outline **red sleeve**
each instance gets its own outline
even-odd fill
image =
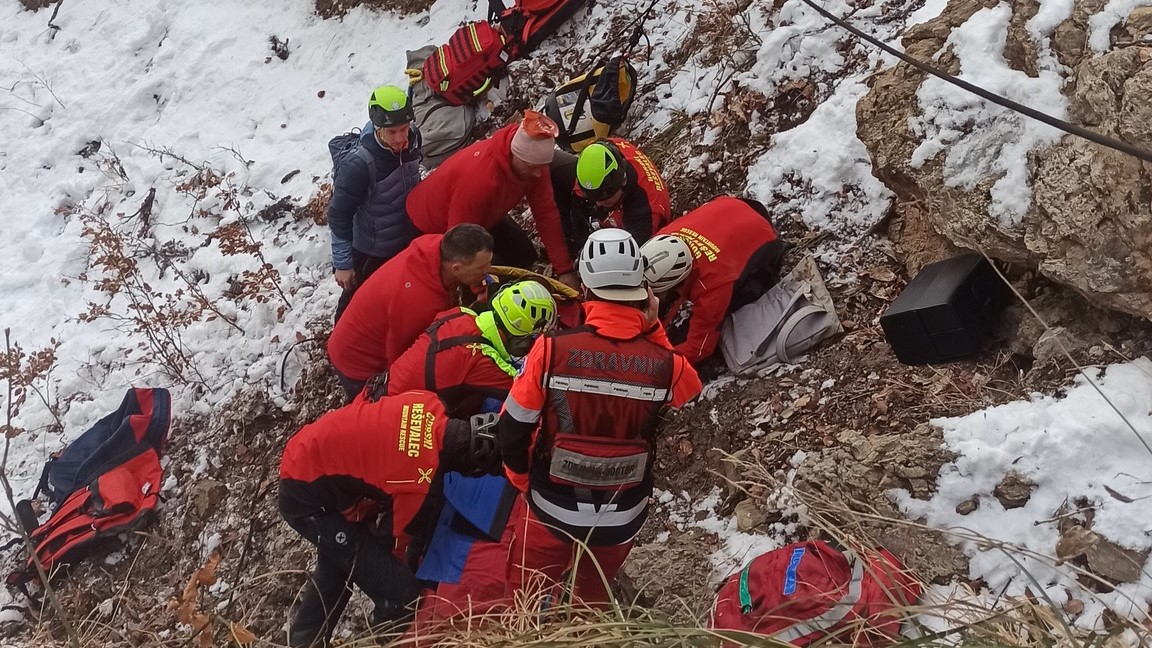
[[[514,381],[505,405],[505,412],[521,423],[537,423],[544,405],[545,393],[542,384],[546,361],[545,347],[548,339],[545,335],[536,340],[524,362],[524,369]]]
[[[568,249],[561,224],[559,212],[555,202],[549,173],[542,173],[532,184],[529,190],[528,201],[538,233],[554,271],[558,276],[573,271],[573,266],[569,258]]]
[[[422,332],[434,321],[436,314],[442,310],[443,304],[437,304],[430,308],[425,304],[411,304],[413,296],[407,296],[405,307],[389,309],[388,318],[388,324],[385,343],[385,355],[389,366],[399,358],[419,337]]]
[[[465,386],[482,390],[486,392],[500,392],[506,395],[512,386],[513,378],[489,358],[476,351],[477,355],[483,358],[472,364],[472,367],[468,368],[459,376],[458,383]]]
[[[527,491],[531,454],[545,397],[542,381],[546,365],[545,347],[547,338],[543,336],[536,341],[525,361],[524,371],[515,380],[504,407],[497,430],[498,440],[507,478],[521,491]]]
[[[712,289],[706,289],[699,295],[689,294],[686,299],[692,303],[691,317],[688,322],[688,332],[685,341],[676,346],[676,351],[682,354],[693,364],[709,356],[715,351],[726,312],[731,299],[733,283],[729,282]]]
[[[694,367],[681,355],[677,353],[674,357],[674,370],[675,374],[672,386],[672,396],[668,404],[674,407],[680,407],[699,395],[702,389],[702,383]]]

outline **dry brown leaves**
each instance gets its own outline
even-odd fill
[[[191,575],[178,598],[172,598],[168,604],[169,610],[174,610],[180,623],[191,626],[194,640],[201,648],[210,648],[212,644],[211,617],[198,609],[200,588],[212,586],[217,580],[216,574],[222,557],[218,551],[214,551],[202,566]],[[239,625],[238,627],[249,635],[252,634]],[[237,626],[233,626],[234,635]]]

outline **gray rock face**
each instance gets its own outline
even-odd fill
[[[1152,319],[1152,164],[1072,136],[1066,136],[1053,145],[1031,151],[1026,166],[1033,201],[1017,226],[1006,226],[989,213],[992,186],[999,178],[993,175],[971,188],[945,184],[943,153],[914,168],[910,162],[921,139],[907,125],[922,114],[917,94],[926,76],[903,63],[876,76],[872,89],[857,105],[858,135],[871,152],[875,175],[896,194],[896,217],[890,233],[913,273],[925,264],[954,254],[957,249],[982,249],[995,258],[1032,266],[1048,278],[1071,287],[1098,305]],[[1069,121],[1147,149],[1152,149],[1152,46],[1146,39],[1152,31],[1152,8],[1140,7],[1111,32],[1112,50],[1096,55],[1088,45],[1090,17],[1102,9],[1106,0],[1076,0],[1072,15],[1052,32],[1049,45],[1058,62],[1072,69],[1063,91],[1068,99]],[[994,0],[953,0],[937,19],[909,28],[903,40],[906,51],[921,60],[930,60],[949,73],[959,72],[959,62],[949,48],[942,51],[949,33],[981,9],[999,4]],[[1010,67],[1035,77],[1040,50],[1025,25],[1038,9],[1034,1],[1014,2],[1003,54]]]

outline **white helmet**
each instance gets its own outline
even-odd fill
[[[689,247],[684,241],[675,235],[662,234],[656,236],[645,243],[640,250],[646,262],[645,276],[654,293],[660,294],[678,286],[692,270],[693,256]]]
[[[644,275],[644,260],[639,247],[631,235],[625,230],[613,228],[603,228],[592,233],[585,244],[578,261],[578,270],[582,283],[595,295],[606,300],[623,302],[645,300],[648,295]]]

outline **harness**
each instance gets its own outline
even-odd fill
[[[435,392],[437,388],[436,373],[436,357],[439,352],[457,347],[471,347],[474,352],[478,351],[490,359],[502,370],[510,376],[515,377],[519,372],[505,357],[503,344],[492,318],[483,316],[491,313],[479,314],[462,306],[459,310],[436,321],[428,327],[429,345],[425,360],[425,369],[424,373],[425,389]],[[465,316],[473,317],[482,335],[464,335],[452,336],[441,339],[438,335],[440,329],[444,324]]]

